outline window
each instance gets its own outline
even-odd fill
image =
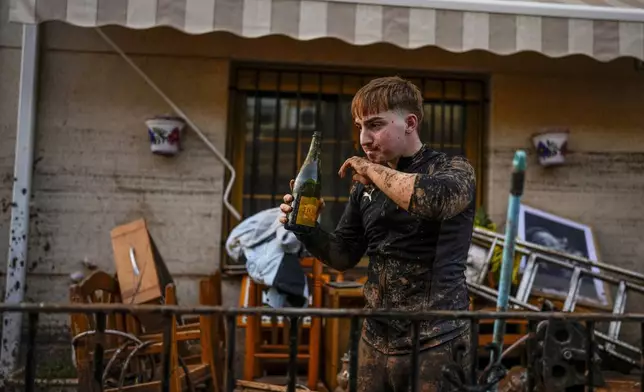
[[[284,69],[256,69],[239,67],[231,75],[231,117],[227,150],[240,178],[231,196],[231,200],[245,218],[265,209],[279,206],[282,196],[289,191],[289,180],[294,178],[307,153],[313,131],[320,130],[323,136],[322,167],[322,192],[327,205],[321,217],[321,226],[332,231],[342,214],[351,184],[350,178],[340,179],[336,173],[343,161],[353,155],[362,155],[350,111],[351,100],[356,91],[369,80],[387,73],[366,75],[337,71],[304,71]],[[416,83],[424,94],[424,119],[421,129],[421,139],[432,148],[451,154],[461,154],[468,157],[479,173],[485,85],[481,79],[418,77],[401,74]],[[230,216],[225,216],[223,229],[224,237],[237,222]],[[224,261],[224,267],[238,268],[243,266],[226,265]]]

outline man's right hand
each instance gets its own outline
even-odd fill
[[[283,214],[279,219],[280,223],[285,224],[288,222],[288,215],[293,209],[291,205],[294,200],[293,194],[286,194],[283,198],[283,202],[280,206],[280,209]],[[318,216],[325,207],[325,203],[323,199],[319,200],[320,205],[318,211]],[[290,185],[291,192],[293,191],[294,181],[292,178],[289,185]]]
[[[293,194],[286,194],[283,198],[283,203],[280,205],[280,209],[283,214],[284,215],[280,216],[279,220],[282,224],[286,224],[288,221],[288,215],[292,210],[292,209],[291,205],[294,199],[292,195]],[[293,190],[294,182],[293,178],[289,183],[291,191],[292,192]]]

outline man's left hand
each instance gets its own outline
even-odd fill
[[[338,173],[341,178],[345,178],[345,174],[348,169],[352,169],[354,173],[352,179],[366,185],[373,184],[368,174],[368,169],[373,163],[366,159],[361,157],[354,156],[346,160],[341,167]]]

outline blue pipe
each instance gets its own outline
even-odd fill
[[[513,268],[515,248],[515,242],[517,235],[518,218],[520,203],[523,192],[526,166],[526,153],[522,150],[517,150],[513,160],[513,168],[511,180],[511,185],[507,215],[505,235],[505,245],[503,249],[501,270],[500,273],[499,294],[497,300],[497,311],[507,311],[508,308]],[[500,353],[503,347],[503,341],[505,330],[505,320],[496,319],[494,324],[493,341],[499,348]],[[494,357],[493,361],[501,359]]]

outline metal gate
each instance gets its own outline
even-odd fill
[[[470,319],[470,347],[463,347],[457,350],[476,352],[478,345],[478,321],[493,319],[529,319],[529,332],[525,339],[527,364],[523,378],[521,391],[554,391],[554,389],[533,389],[538,382],[545,379],[563,392],[568,384],[591,392],[603,383],[597,367],[598,357],[594,333],[595,323],[604,321],[637,322],[644,326],[644,314],[627,314],[543,312],[428,311],[411,313],[403,311],[344,309],[246,308],[235,309],[212,306],[187,307],[183,306],[155,305],[95,304],[88,305],[6,304],[0,303],[0,312],[20,312],[29,314],[25,367],[10,381],[25,387],[20,389],[28,392],[35,391],[36,371],[38,359],[35,355],[35,343],[39,318],[42,313],[85,313],[95,320],[95,331],[82,337],[93,341],[94,353],[91,372],[92,384],[97,392],[103,390],[105,364],[103,343],[106,336],[117,333],[106,325],[106,315],[116,313],[143,315],[148,314],[162,315],[167,319],[162,337],[160,389],[165,392],[170,390],[170,375],[173,370],[170,363],[172,338],[175,316],[184,315],[219,315],[226,320],[225,359],[225,392],[235,391],[237,377],[235,373],[236,333],[236,315],[259,315],[284,316],[290,319],[289,338],[290,353],[288,367],[289,376],[286,391],[295,392],[298,346],[298,333],[299,319],[308,316],[326,318],[349,318],[351,322],[351,339],[349,351],[349,392],[355,392],[357,388],[358,343],[360,333],[359,324],[360,318],[399,319],[412,320],[412,340],[418,342],[419,321],[427,319]],[[443,376],[452,386],[454,391],[486,391],[495,389],[495,385],[507,374],[506,369],[498,365],[489,365],[482,371],[477,367],[474,354],[468,363],[462,363],[457,355],[453,362],[441,364]],[[418,382],[418,350],[413,350],[411,362],[410,382],[412,392],[420,390]],[[644,371],[639,387],[644,392]]]

